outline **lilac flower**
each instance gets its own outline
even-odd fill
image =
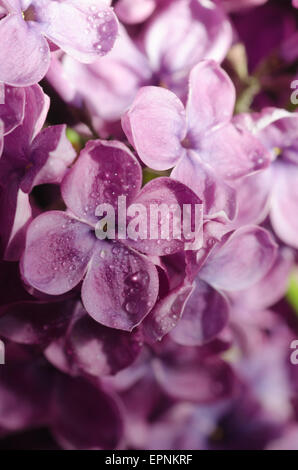
[[[44,77],[50,65],[50,44],[53,43],[80,61],[90,63],[111,50],[115,41],[117,33],[117,19],[106,1],[100,0],[66,0],[62,1],[42,0],[1,0],[0,29],[1,46],[0,58],[1,66],[0,81],[15,86],[28,86],[36,83]]]
[[[288,287],[288,280],[291,272],[294,266],[294,256],[292,250],[286,247],[284,247],[279,249],[274,262],[265,276],[258,282],[246,289],[235,292],[230,292],[229,296],[232,300],[233,308],[237,310],[242,309],[249,311],[260,311],[268,309],[282,299],[286,294]]]
[[[149,341],[159,340],[166,334],[171,332],[171,337],[179,344],[190,346],[197,346],[216,338],[228,322],[230,311],[230,304],[228,298],[231,294],[237,296],[238,292],[250,288],[263,279],[273,264],[277,248],[268,232],[258,227],[248,226],[224,236],[222,240],[216,243],[210,237],[202,249],[188,255],[186,264],[187,278],[178,287],[171,290],[164,298],[159,301],[144,321],[144,327],[146,336]]]
[[[49,105],[49,100],[40,87],[36,85],[25,89],[12,89],[6,86],[6,103],[0,106],[0,111],[6,125],[6,132],[11,131],[5,136],[3,152],[0,162],[0,183],[1,197],[0,212],[3,223],[1,227],[1,243],[5,258],[14,260],[18,259],[23,249],[24,239],[26,227],[31,217],[31,208],[29,200],[29,194],[34,186],[46,183],[59,183],[64,175],[67,168],[75,158],[76,154],[65,134],[65,126],[61,125],[49,127],[41,130],[46,117]]]
[[[237,118],[237,124],[248,129],[256,134],[270,152],[273,163],[265,173],[264,177],[254,181],[254,176],[244,181],[248,191],[253,183],[259,195],[259,202],[260,206],[259,213],[263,213],[263,219],[270,212],[270,219],[275,232],[283,242],[295,248],[298,247],[297,239],[298,233],[298,228],[296,219],[293,215],[297,202],[298,159],[297,160],[298,144],[297,136],[298,124],[298,113],[291,113],[281,109],[265,108],[261,113],[257,113],[250,115],[239,115]],[[250,210],[245,217],[253,216]]]
[[[282,435],[284,428],[265,411],[246,385],[241,387],[231,399],[222,401],[210,406],[195,405],[185,402],[181,402],[168,409],[150,428],[146,442],[149,449],[170,449],[174,447],[180,450],[261,450],[273,440]]]
[[[248,312],[240,306],[241,311],[233,312],[230,339],[230,343],[223,355],[227,361],[231,360],[234,385],[230,394],[223,400],[218,400],[209,404],[189,406],[189,402],[180,401],[179,405],[168,406],[164,414],[159,416],[147,432],[146,438],[150,448],[170,448],[174,445],[180,449],[203,449],[256,448],[261,449],[273,439],[280,437],[293,423],[293,407],[291,403],[292,388],[289,371],[287,346],[291,337],[291,332],[273,312]],[[164,348],[167,370],[162,372],[165,386],[169,394],[175,394],[181,390],[186,394],[192,393],[182,380],[179,384],[171,382],[173,378],[179,376],[179,361],[187,378],[187,353],[176,355],[176,360],[166,353],[167,348]],[[197,361],[198,371],[194,373],[191,390],[194,390],[195,377],[199,380],[201,362]],[[207,383],[207,376],[196,396],[200,396]],[[218,386],[224,386],[225,380],[217,382]],[[209,388],[210,397],[215,388]],[[208,361],[212,358],[209,350]],[[157,376],[160,382],[161,377]]]
[[[95,214],[97,206],[102,203],[111,204],[116,208],[117,196],[126,195],[128,207],[132,202],[142,204],[147,207],[160,201],[200,204],[200,200],[185,186],[168,178],[163,178],[150,182],[140,192],[141,182],[141,169],[136,159],[123,144],[115,142],[90,141],[74,166],[64,179],[61,186],[62,194],[69,212],[54,211],[42,214],[32,222],[27,232],[26,247],[22,263],[23,276],[28,283],[40,291],[53,295],[61,294],[72,289],[84,278],[82,288],[82,298],[85,308],[92,317],[104,325],[119,329],[130,330],[141,322],[154,305],[158,292],[158,276],[154,264],[142,254],[136,251],[135,248],[142,252],[156,255],[179,251],[184,248],[185,239],[155,240],[140,239],[114,240],[101,240],[95,238],[95,228],[97,221]]]
[[[140,330],[136,330],[132,333],[107,328],[94,321],[87,313],[77,298],[78,294],[76,292],[66,296],[48,296],[39,294],[39,298],[34,297],[25,290],[21,283],[17,263],[1,262],[0,320],[0,337],[6,341],[10,341],[22,345],[32,345],[38,350],[43,351],[49,362],[62,371],[74,376],[83,375],[88,378],[111,375],[131,365],[141,351],[143,344],[143,337]]]
[[[155,87],[145,87],[140,90],[132,105],[122,119],[122,126],[130,142],[135,148],[142,161],[151,168],[158,170],[164,170],[174,167],[171,176],[187,185],[196,192],[205,203],[207,214],[214,216],[222,211],[232,220],[235,214],[235,194],[227,182],[266,168],[270,162],[270,156],[262,144],[252,134],[237,127],[231,122],[235,101],[235,92],[233,84],[225,72],[213,61],[202,61],[191,71],[189,93],[186,110],[180,100],[171,91]]]
[[[82,375],[88,378],[93,377],[97,377],[111,376],[133,364],[143,348],[143,337],[140,330],[136,329],[132,332],[128,332],[104,327],[91,318],[81,304],[77,303],[72,320],[65,334],[58,339],[54,339],[47,347],[45,351],[46,358],[56,367],[72,375]]]
[[[0,294],[0,336],[4,339],[18,344],[29,345],[33,345],[42,350],[57,338],[65,334],[73,314],[75,302],[75,300],[58,297],[49,298],[39,293],[34,292],[34,296],[26,290],[20,279],[18,263],[2,261],[0,265],[1,269],[0,274],[1,287]]]
[[[173,2],[165,2],[165,7],[152,18],[141,37],[133,41],[122,26],[120,30],[120,36],[110,54],[101,60],[89,66],[82,65],[68,56],[62,57],[62,64],[57,61],[53,63],[48,75],[49,80],[67,102],[71,101],[78,105],[82,99],[86,102],[91,113],[94,117],[96,128],[102,129],[103,125],[102,120],[110,122],[119,120],[122,114],[132,102],[139,88],[145,85],[156,85],[160,84],[173,90],[181,99],[187,95],[188,76],[191,68],[203,59],[213,59],[220,62],[225,58],[232,41],[232,29],[229,21],[219,6],[210,2],[206,5],[202,0],[181,0]],[[135,2],[131,4],[135,13]]]
[[[110,390],[102,388],[99,383],[91,383],[81,378],[72,378],[54,369],[42,358],[19,348],[17,351],[13,345],[7,348],[8,358],[8,365],[0,369],[0,432],[3,437],[12,433],[42,426],[48,426],[55,437],[56,441],[65,449],[108,449],[115,448],[119,445],[123,432],[123,421],[118,400]]]
[[[131,0],[119,0],[115,6],[115,11],[119,19],[125,23],[130,24],[142,23],[143,21],[147,20],[154,11],[158,4],[166,4],[167,0],[137,0],[133,1]]]

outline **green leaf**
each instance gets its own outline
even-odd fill
[[[295,311],[298,316],[298,269],[295,269],[293,273],[291,275],[289,281],[289,285],[288,290],[286,296],[288,302]]]
[[[83,146],[84,143],[82,137],[73,129],[69,127],[66,130],[66,135],[68,139],[76,150],[79,151],[80,151]]]
[[[158,177],[165,176],[170,176],[171,170],[159,171],[153,170],[147,167],[143,169],[143,185],[144,185],[150,181]]]

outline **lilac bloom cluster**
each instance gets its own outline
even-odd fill
[[[0,449],[211,449],[298,449],[298,354],[292,349],[298,346],[298,279],[297,272],[298,228],[298,115],[291,97],[291,84],[298,74],[298,1],[261,0],[0,0]]]

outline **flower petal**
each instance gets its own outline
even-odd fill
[[[30,193],[33,187],[37,185],[49,183],[60,183],[67,170],[68,166],[70,166],[76,157],[76,153],[70,142],[65,135],[66,125],[58,125],[46,128],[37,135],[31,146],[31,150],[30,161],[32,165],[23,178],[21,183],[21,187],[24,192]]]
[[[1,226],[0,230],[1,240],[1,249],[4,259],[8,261],[14,261],[19,260],[24,248],[26,231],[32,216],[32,211],[28,195],[23,192],[19,187],[18,179],[13,177],[8,180],[9,184],[5,187],[0,187],[0,192],[1,196],[0,203],[0,210]]]
[[[44,93],[42,88],[38,85],[24,88],[26,94],[24,118],[21,125],[20,125],[12,132],[5,137],[5,153],[12,161],[19,160],[24,161],[29,159],[30,146],[32,141],[42,128],[46,118],[50,104],[50,98]]]
[[[73,308],[73,303],[63,301],[59,302],[27,301],[16,302],[1,309],[0,324],[0,336],[14,342],[22,344],[33,344],[45,346],[56,338],[64,334],[72,314]]]
[[[103,203],[110,204],[117,210],[118,196],[122,195],[127,197],[127,204],[129,204],[136,195],[140,189],[142,180],[141,168],[137,160],[124,144],[114,141],[89,141],[84,150],[82,151],[78,160],[70,171],[63,180],[61,188],[63,198],[68,208],[77,216],[92,223],[96,223],[99,219],[95,216],[95,212],[98,205]]]
[[[22,274],[25,279],[30,285],[39,290],[48,294],[55,295],[61,294],[70,290],[80,282],[86,270],[96,240],[89,226],[86,225],[74,219],[65,213],[57,211],[53,211],[42,214],[32,221],[28,229],[25,250],[22,261]]]
[[[153,364],[153,369],[158,382],[166,393],[175,399],[190,401],[200,403],[211,403],[229,396],[233,390],[235,381],[234,373],[228,364],[224,361],[215,356],[205,357],[200,355],[200,350],[178,346],[173,351],[174,354],[169,354],[161,360],[156,359]]]
[[[267,217],[270,207],[270,198],[272,183],[272,169],[270,166],[269,168],[256,174],[250,175],[235,182],[235,188],[237,196],[238,210],[236,219],[233,222],[233,227],[237,228],[245,225],[254,224],[256,225],[261,223]]]
[[[180,0],[173,2],[167,2],[166,8],[160,10],[159,14],[155,15],[149,23],[145,33],[145,47],[154,71],[160,73],[164,82],[169,76],[172,86],[180,81],[181,77],[186,78],[189,74],[191,68],[203,59],[213,59],[220,62],[224,59],[230,47],[232,40],[232,31],[231,24],[220,6],[211,2],[192,0],[186,1]]]
[[[195,151],[188,150],[186,155],[181,159],[171,173],[171,177],[183,183],[195,192],[202,201],[204,205],[204,214],[213,218],[223,217],[225,219],[233,220],[236,214],[236,210],[237,206],[236,201],[236,190],[220,179],[216,177],[216,172],[214,171],[200,160]]]
[[[130,331],[142,321],[154,305],[158,294],[158,275],[155,266],[142,255],[117,242],[113,243],[98,242],[98,248],[94,254],[82,287],[82,301],[87,311],[95,320],[104,325],[113,328]]]
[[[55,64],[52,62],[50,70],[51,74],[50,80],[63,98],[68,101],[71,90],[75,90],[86,102],[91,113],[109,122],[113,121],[120,120],[123,113],[128,109],[141,86],[150,81],[152,77],[152,71],[145,55],[139,50],[134,42],[129,36],[124,27],[119,27],[119,36],[111,52],[104,57],[89,65],[82,64],[69,56],[64,56],[61,63],[56,60]],[[66,82],[63,86],[63,78]],[[49,78],[49,72],[46,77]]]
[[[133,2],[130,0],[119,0],[115,6],[115,11],[120,20],[127,24],[131,24],[140,23],[144,22],[153,12],[155,8],[156,4],[156,0],[134,0]]]
[[[53,371],[39,361],[39,365],[35,361],[31,361],[7,365],[0,368],[0,428],[3,428],[10,432],[14,432],[33,427],[37,427],[47,424],[49,419],[52,387],[51,384]]]
[[[134,240],[131,235],[135,235],[134,231],[130,234],[130,221],[127,228],[128,237],[126,243],[130,246],[144,253],[155,256],[168,255],[184,250],[197,249],[201,247],[202,243],[203,206],[200,200],[193,191],[183,184],[173,179],[166,177],[161,177],[153,180],[146,184],[133,203],[139,204],[146,210],[147,220],[144,219],[144,224],[146,221],[147,233],[144,239],[138,236],[138,240]],[[161,209],[161,216],[157,219],[155,216],[155,209]],[[191,217],[188,217],[187,206],[191,209]],[[189,229],[189,233],[185,232]]]
[[[239,309],[245,308],[251,311],[261,312],[278,302],[286,294],[288,287],[288,281],[294,262],[292,250],[285,248],[280,249],[274,263],[267,274],[260,281],[244,291],[240,291],[230,294],[232,297],[234,305]]]
[[[276,246],[269,232],[259,227],[253,226],[248,226],[237,230],[230,236],[224,237],[224,240],[216,246],[209,256],[206,263],[201,270],[199,274],[200,278],[204,280],[215,288],[233,292],[247,288],[253,285],[265,276],[271,267],[274,261],[276,253]]]
[[[131,365],[141,351],[142,344],[142,336],[138,330],[131,333],[104,327],[91,318],[84,309],[82,309],[85,313],[75,322],[71,325],[71,331],[67,334],[66,343],[67,350],[80,371],[89,375],[97,377],[114,374],[123,369]],[[1,317],[0,319],[0,333],[1,331]]]
[[[118,22],[116,16],[104,0],[100,1],[88,0],[65,0],[62,2],[55,2],[47,0],[41,4],[34,0],[34,7],[36,19],[41,25],[43,32],[47,38],[70,55],[81,62],[90,63],[109,52],[112,48],[115,42],[118,31]]]
[[[191,295],[188,299],[184,309],[182,317],[175,328],[171,331],[171,336],[175,342],[182,345],[189,346],[199,346],[215,338],[225,326],[228,320],[229,310],[229,305],[225,297],[219,292],[214,289],[204,282],[198,279],[196,283],[195,288]]]
[[[18,125],[20,125],[24,117],[25,105],[25,90],[21,88],[15,88],[8,86],[4,86],[4,101],[2,105],[0,98],[0,118],[4,125],[4,135],[9,133],[13,131]]]
[[[297,183],[298,179],[298,166],[290,163],[274,162],[274,172],[273,187],[271,199],[271,210],[270,214],[271,222],[276,233],[283,242],[297,249],[298,247],[298,221],[295,215],[296,214],[298,199],[298,187]]]
[[[155,307],[149,314],[144,321],[144,330],[146,339],[154,342],[160,340],[176,326],[177,322],[181,321],[181,317],[186,304],[193,290],[193,285],[182,285],[172,291],[164,298],[158,301]]]
[[[202,137],[204,133],[219,125],[228,123],[231,119],[233,114],[235,103],[235,88],[232,81],[227,74],[216,62],[208,60],[204,60],[194,67],[190,73],[189,92],[187,104],[188,131],[190,135],[197,139],[199,135]]]
[[[171,91],[157,87],[148,86],[140,89],[132,105],[122,118],[122,127],[129,141],[135,148],[142,161],[151,168],[158,170],[164,170],[173,167],[183,154],[184,150],[181,145],[181,142],[184,138],[186,134],[186,120],[185,111],[182,102]]]
[[[198,154],[202,160],[213,168],[218,176],[228,180],[235,179],[251,174],[268,167],[271,161],[270,154],[261,142],[261,141],[247,131],[239,127],[239,128],[231,124],[227,124],[212,132],[206,135],[202,143],[201,149],[198,149]]]
[[[40,32],[38,28],[24,21],[19,13],[8,16],[1,20],[0,25],[1,48],[0,53],[0,60],[1,66],[0,77],[0,81],[13,86],[28,86],[39,82],[45,76],[50,64],[50,50],[47,42]]]
[[[64,449],[98,450],[103,449],[112,449],[117,448],[122,437],[123,429],[123,425],[122,418],[119,406],[113,395],[93,384],[79,378],[73,378],[61,374],[57,378],[53,402],[54,406],[52,424],[53,422],[52,431],[55,437]]]

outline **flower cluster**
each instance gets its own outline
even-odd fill
[[[0,448],[68,449],[298,449],[298,367],[292,359],[291,345],[298,336],[298,278],[297,274],[298,226],[298,113],[291,101],[292,83],[298,75],[298,1],[265,0],[0,0]]]

